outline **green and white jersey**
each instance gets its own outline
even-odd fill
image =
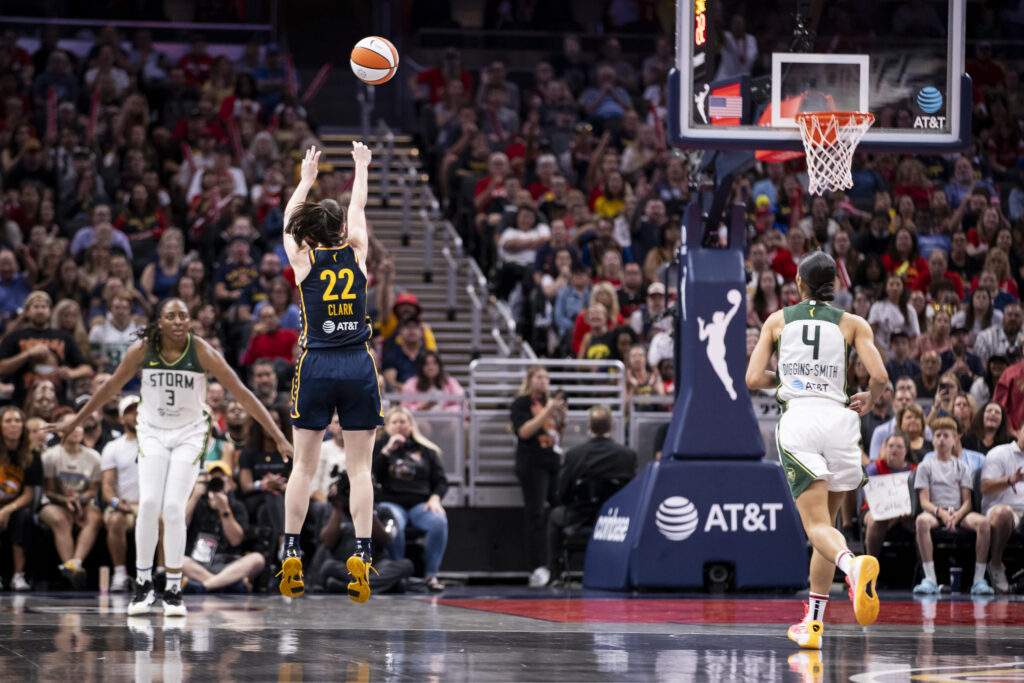
[[[829,398],[844,406],[850,402],[846,391],[849,348],[838,324],[844,312],[825,303],[810,300],[783,309],[785,324],[777,341],[778,377],[777,400],[784,405],[793,400],[804,398]]]
[[[174,429],[205,420],[206,375],[199,362],[191,332],[184,352],[173,364],[151,349],[147,349],[142,368],[141,402],[139,406],[139,424],[160,429]]]

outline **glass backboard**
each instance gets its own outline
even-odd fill
[[[803,149],[794,115],[802,111],[870,111],[876,120],[861,143],[860,149],[927,150],[944,151],[967,147],[970,132],[971,88],[964,66],[966,0],[729,0],[678,0],[677,5],[677,67],[669,77],[670,131],[675,142],[691,147],[719,149]]]

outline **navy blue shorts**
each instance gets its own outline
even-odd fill
[[[342,428],[348,430],[370,430],[384,424],[381,399],[375,363],[367,344],[351,347],[331,349],[313,348],[304,350],[297,362],[291,393],[292,403],[291,422],[294,427],[311,430],[323,430],[329,425],[336,410]]]

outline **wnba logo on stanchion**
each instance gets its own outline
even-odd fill
[[[656,526],[660,533],[671,541],[681,541],[691,536],[697,528],[699,521],[698,512],[694,504],[684,497],[678,496],[672,496],[663,501],[656,512],[655,520]]]

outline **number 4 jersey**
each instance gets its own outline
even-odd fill
[[[185,350],[177,360],[170,362],[151,348],[147,348],[142,368],[141,402],[139,406],[139,423],[148,427],[162,429],[174,429],[205,420],[205,400],[207,385],[206,376],[200,364],[191,333],[189,333]]]
[[[810,300],[783,309],[785,324],[777,341],[778,372],[778,385],[777,398],[784,408],[789,401],[801,398],[830,398],[842,405],[847,405],[849,401],[847,391],[847,368],[849,348],[838,324],[844,312],[825,303]]]
[[[304,348],[337,348],[363,345],[371,338],[371,330],[366,314],[366,295],[367,279],[361,270],[353,248],[347,244],[339,247],[317,248],[310,250],[311,271],[301,283],[300,292],[302,315],[302,331],[298,344]]]

